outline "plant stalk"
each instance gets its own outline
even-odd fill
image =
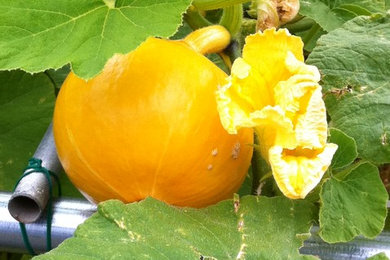
[[[302,19],[293,23],[289,23],[284,25],[283,27],[288,29],[289,31],[293,33],[302,32],[306,31],[313,27],[315,23],[312,19],[306,17]]]
[[[220,21],[219,24],[225,27],[230,33],[233,39],[240,31],[243,19],[243,8],[242,4],[235,4],[237,5],[230,6],[223,9],[223,13]]]
[[[316,22],[307,33],[302,37],[302,41],[304,42],[305,46],[307,45],[310,40],[311,40],[321,27],[320,27]]]
[[[251,162],[252,172],[252,183],[251,194],[255,195],[257,194],[257,190],[259,186],[261,177],[261,167],[259,164],[260,160],[259,159],[261,156],[260,152],[258,149],[254,148],[253,150],[253,154]],[[259,144],[259,140],[257,135],[255,132],[254,137],[254,143],[255,147]]]
[[[207,20],[204,16],[202,16],[199,12],[194,6],[190,6],[187,11],[184,15],[184,19],[190,27],[194,30],[204,27],[212,25],[212,23]]]

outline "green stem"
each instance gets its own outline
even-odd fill
[[[223,8],[238,4],[240,4],[250,1],[248,0],[194,0],[193,3],[193,4],[197,9],[202,10],[211,10]]]
[[[227,67],[231,70],[231,66],[235,59],[241,56],[241,50],[240,45],[235,36],[240,32],[243,19],[243,8],[242,4],[237,4],[232,6],[224,8],[222,16],[220,20],[219,24],[225,27],[230,33],[233,39],[228,47],[224,51],[221,55],[222,58]]]
[[[291,33],[303,32],[313,27],[315,23],[312,19],[306,17],[302,19],[293,23],[289,23],[284,25],[283,27],[288,29]]]
[[[194,30],[204,27],[212,25],[206,18],[201,15],[197,9],[191,6],[184,15],[184,19],[190,27]]]
[[[257,190],[260,183],[261,175],[261,168],[259,164],[260,152],[256,149],[254,149],[253,152],[253,156],[251,161],[252,173],[252,183],[251,194],[255,195],[257,194]],[[259,140],[257,135],[255,133],[254,136],[254,144],[257,145],[259,144]]]
[[[320,27],[316,22],[307,33],[302,37],[302,41],[304,42],[305,46],[306,46],[308,42],[312,39],[321,27]]]
[[[292,23],[290,24],[295,23],[296,23],[305,18],[310,19],[306,17],[299,14],[297,14],[296,17],[294,17],[290,22],[289,20],[288,24]]]
[[[223,9],[223,13],[220,21],[219,24],[225,27],[230,33],[232,37],[236,36],[239,32],[240,31],[243,19],[243,8],[242,4],[235,4],[237,5],[230,6]]]
[[[264,175],[263,175],[259,181],[259,183],[261,183],[265,181],[267,179],[273,176],[272,174],[272,170],[271,172],[269,172]]]

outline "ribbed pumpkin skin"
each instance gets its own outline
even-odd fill
[[[203,207],[231,197],[238,189],[242,183],[249,166],[252,154],[253,130],[245,130],[236,135],[229,135],[222,127],[216,107],[215,92],[218,86],[223,84],[226,74],[201,54],[195,52],[183,42],[150,38],[129,55],[116,55],[108,63],[101,74],[87,82],[71,73],[63,85],[57,99],[54,116],[54,135],[59,157],[67,174],[76,187],[95,202],[116,198],[126,202],[138,201],[150,196],[174,205],[196,207]]]

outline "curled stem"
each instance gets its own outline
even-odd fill
[[[229,32],[231,33],[232,37],[236,36],[239,32],[241,28],[241,26],[243,19],[243,8],[242,4],[235,4],[237,5],[230,6],[223,9],[223,13],[220,22],[218,23],[228,29]]]
[[[187,11],[184,15],[184,19],[190,27],[194,30],[204,27],[212,25],[204,16],[202,16],[199,12],[194,6],[190,6]]]

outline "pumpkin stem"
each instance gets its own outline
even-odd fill
[[[191,33],[182,40],[191,47],[197,52],[206,55],[204,54],[216,53],[220,52],[228,46],[230,42],[231,37],[229,31],[224,27],[220,25],[213,25],[196,30]]]

